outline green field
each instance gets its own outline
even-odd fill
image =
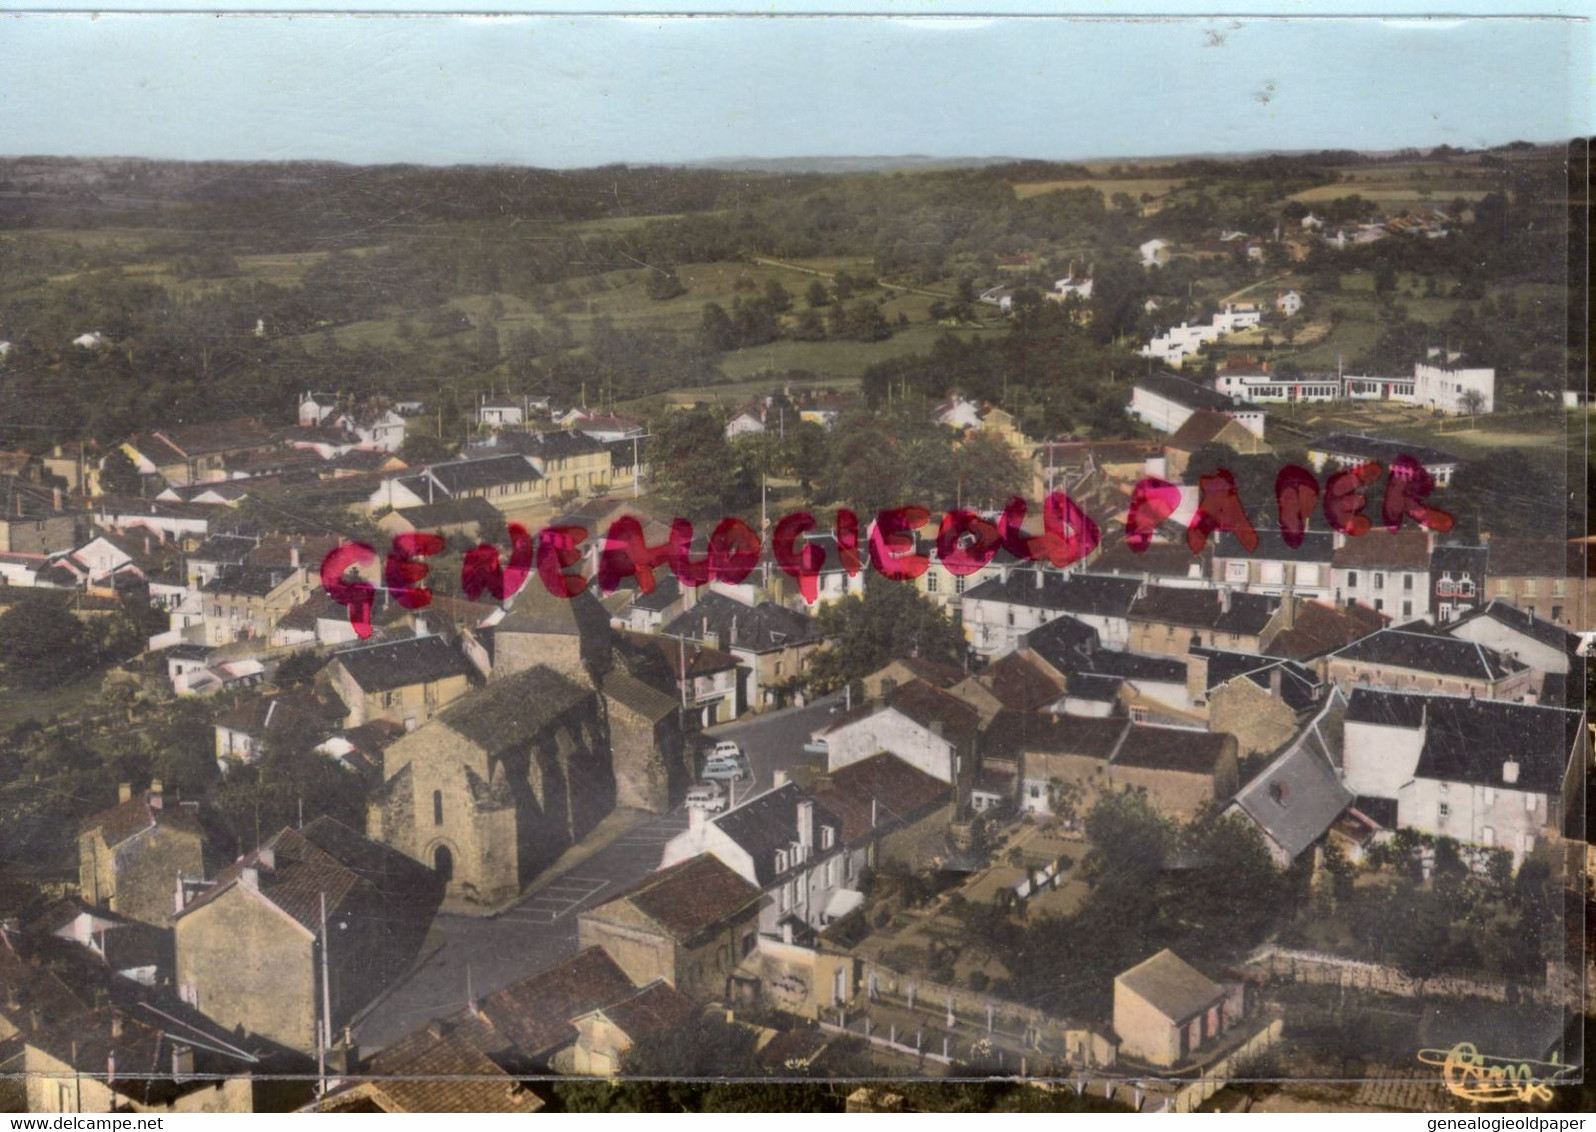
[[[1103,178],[1018,183],[1013,186],[1016,197],[1024,199],[1047,193],[1082,188],[1089,188],[1100,192],[1107,201],[1116,193],[1124,192],[1139,201],[1144,194],[1157,199],[1167,195],[1181,184],[1182,180],[1165,178],[1131,179],[1109,179]]]

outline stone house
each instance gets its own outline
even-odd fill
[[[121,786],[119,805],[87,818],[79,829],[79,887],[84,901],[107,907],[122,917],[164,927],[172,923],[179,878],[202,879],[206,876],[207,838],[197,814],[197,804],[168,799],[157,781],[137,796],[126,783]]]
[[[950,690],[968,677],[966,669],[954,664],[923,657],[894,658],[881,668],[865,677],[862,682],[866,699],[879,699],[897,687],[917,679],[944,690]]]
[[[1198,647],[1193,647],[1186,658],[1189,684],[1194,700],[1205,707],[1210,730],[1236,736],[1240,757],[1277,751],[1297,733],[1304,717],[1318,709],[1326,690],[1315,672],[1299,663],[1281,658]]]
[[[981,718],[978,711],[956,696],[917,679],[893,689],[880,700],[861,704],[839,718],[825,730],[828,770],[833,772],[884,751],[963,792],[978,769],[976,743]]]
[[[1261,652],[1261,639],[1280,622],[1279,600],[1262,594],[1236,592],[1224,587],[1215,590],[1146,586],[1133,602],[1128,613],[1130,648],[1138,652],[1184,656],[1193,644],[1244,652]]]
[[[599,685],[614,772],[616,805],[661,813],[667,812],[685,788],[691,768],[687,764],[682,710],[678,701],[655,687],[619,668],[604,674]]]
[[[1109,789],[1142,791],[1158,812],[1188,821],[1205,807],[1219,803],[1234,795],[1238,783],[1237,740],[1231,735],[1173,727],[1133,724],[1116,750],[1108,768]]]
[[[1504,700],[1535,700],[1542,690],[1543,674],[1515,659],[1477,642],[1446,635],[1422,625],[1405,628],[1385,628],[1331,653],[1326,661],[1327,678],[1347,690],[1355,686],[1372,686],[1408,691],[1423,691]]]
[[[436,1020],[382,1048],[363,1064],[354,1067],[353,1079],[333,1089],[317,1103],[317,1111],[341,1113],[491,1113],[530,1114],[544,1109],[544,1100],[510,1076],[479,1047],[484,1028],[479,1019],[468,1015],[466,1019]]]
[[[1063,798],[1070,793],[1077,798],[1073,811],[1059,816],[1078,817],[1089,809],[1098,794],[1107,787],[1107,766],[1129,727],[1126,718],[1095,718],[1058,713],[1004,711],[993,719],[982,738],[983,758],[989,764],[1000,762],[1017,767],[1018,805],[1023,812],[1045,816],[1057,814]]]
[[[1586,546],[1578,543],[1564,543],[1558,540],[1499,537],[1489,541],[1487,597],[1503,599],[1533,615],[1542,617],[1569,630],[1579,631],[1591,629],[1590,618],[1591,583],[1587,575]]]
[[[963,594],[962,616],[973,651],[988,658],[1014,650],[1026,633],[1067,614],[1095,629],[1106,647],[1126,647],[1129,637],[1128,615],[1142,583],[1140,579],[1064,573],[1035,567],[1015,570],[1003,578],[990,579]]]
[[[576,954],[492,992],[448,1020],[470,1025],[471,1039],[504,1070],[514,1076],[573,1071],[572,1053],[580,1034],[571,1020],[600,1006],[629,999],[639,988],[601,947],[587,947]]]
[[[368,802],[367,834],[430,868],[445,883],[451,907],[493,906],[516,895],[522,883],[590,830],[615,807],[616,779],[597,694],[552,669],[538,666],[496,681],[451,705],[429,723],[389,747],[384,754],[385,781]]]
[[[1451,637],[1474,642],[1549,676],[1566,676],[1578,669],[1579,637],[1558,625],[1498,599],[1492,599],[1482,607],[1439,626]]]
[[[1262,638],[1261,645],[1271,655],[1305,662],[1310,661],[1322,672],[1322,657],[1387,625],[1390,619],[1367,606],[1351,603],[1337,606],[1326,601],[1282,603],[1282,616]]]
[[[1239,454],[1248,455],[1268,454],[1273,450],[1262,438],[1227,414],[1208,408],[1201,408],[1193,412],[1165,443],[1169,475],[1178,482],[1183,475],[1193,454],[1207,444],[1213,443],[1224,444]]]
[[[77,538],[77,524],[75,516],[64,509],[60,491],[43,488],[14,477],[0,475],[0,554],[45,555],[73,549]]]
[[[892,754],[882,753],[818,777],[810,789],[821,806],[841,821],[841,841],[850,854],[841,867],[844,884],[857,884],[862,867],[876,868],[885,862],[898,862],[920,869],[944,851],[956,800],[948,785]]]
[[[1213,539],[1212,576],[1215,583],[1241,592],[1275,595],[1289,593],[1300,599],[1329,600],[1334,592],[1332,577],[1333,537],[1329,531],[1304,531],[1300,546],[1288,546],[1280,529],[1265,527],[1257,529],[1258,545],[1249,552],[1233,535],[1218,532]]]
[[[1162,1069],[1176,1068],[1238,1021],[1227,1016],[1225,989],[1191,966],[1168,948],[1114,978],[1113,1028],[1120,1039],[1119,1055]]]
[[[1340,754],[1338,730],[1346,713],[1347,702],[1338,689],[1332,689],[1320,710],[1287,747],[1239,790],[1224,813],[1245,819],[1259,829],[1276,867],[1287,868],[1304,853],[1321,843],[1337,820],[1354,801],[1354,796],[1341,781],[1335,763]]]
[[[611,1076],[622,1070],[622,1057],[640,1038],[682,1030],[698,1012],[693,1002],[662,980],[649,984],[628,997],[575,1016],[571,1021],[579,1033],[573,1051],[573,1072],[580,1074]]]
[[[810,658],[824,642],[811,616],[767,601],[751,606],[708,588],[691,599],[687,609],[664,627],[662,634],[710,644],[735,657],[747,675],[740,699],[755,710],[779,705],[779,688],[803,676]]]
[[[321,675],[347,707],[346,726],[355,727],[377,720],[389,720],[413,731],[470,690],[474,669],[464,653],[443,636],[428,633],[395,641],[367,643],[336,651]]]
[[[1430,557],[1434,539],[1430,532],[1410,528],[1392,531],[1376,526],[1362,536],[1351,537],[1336,531],[1332,568],[1334,588],[1333,600],[1338,604],[1357,602],[1389,616],[1398,624],[1430,616]]]
[[[275,737],[303,738],[323,740],[337,731],[345,715],[342,705],[303,689],[291,689],[274,695],[251,698],[218,715],[213,724],[216,757],[219,763],[230,762],[251,763],[260,757],[269,742]]]
[[[300,829],[285,829],[223,871],[176,915],[176,983],[181,999],[226,1028],[237,1027],[303,1053],[314,1053],[327,1032],[334,1035],[407,969],[420,949],[441,895],[441,885],[429,869],[323,815]],[[331,1018],[323,1019],[322,1002],[330,1002]],[[322,988],[322,969],[328,971],[328,987]]]
[[[757,936],[762,890],[711,853],[702,853],[652,873],[628,891],[580,914],[578,921],[578,940],[581,947],[601,947],[639,985],[659,979],[699,1002],[724,998],[737,965],[753,950]]]

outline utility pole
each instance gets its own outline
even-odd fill
[[[321,956],[322,978],[322,1019],[321,1032],[318,1036],[318,1062],[321,1092],[324,1096],[327,1090],[326,1059],[327,1048],[330,1044],[331,1032],[329,965],[328,956],[329,946],[325,892],[321,892],[320,898]]]

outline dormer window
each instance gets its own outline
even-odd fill
[[[775,855],[775,869],[777,873],[785,872],[789,866],[789,858],[788,851],[784,849],[777,849]]]
[[[835,842],[835,831],[833,827],[824,825],[821,829],[821,849],[828,849],[832,848]]]

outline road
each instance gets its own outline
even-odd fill
[[[581,859],[535,883],[530,894],[494,917],[441,914],[433,921],[442,945],[353,1028],[362,1049],[377,1049],[428,1022],[463,1007],[471,996],[482,996],[574,953],[577,947],[577,914],[618,894],[659,866],[665,843],[688,826],[684,809],[665,815],[616,814],[604,824],[612,837],[617,824],[625,828],[618,837]],[[829,696],[804,707],[766,713],[711,729],[713,740],[730,739],[742,746],[754,769],[753,781],[737,784],[738,801],[771,787],[776,770],[789,770],[806,757],[801,749],[811,734],[843,710],[840,696]],[[591,836],[602,840],[605,828]]]

